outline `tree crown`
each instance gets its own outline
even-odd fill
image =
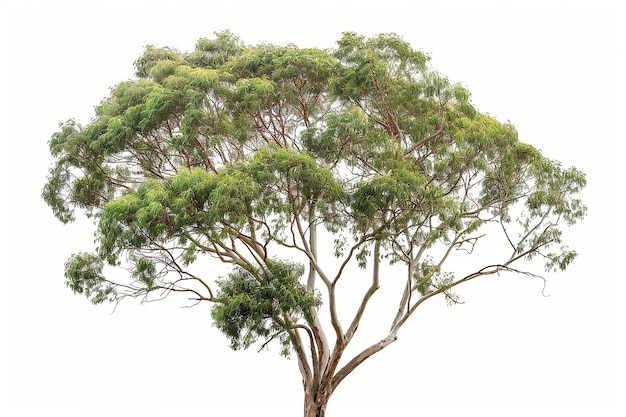
[[[562,224],[571,225],[584,217],[586,208],[578,196],[585,185],[585,175],[574,168],[565,169],[532,146],[519,141],[515,128],[473,108],[469,91],[429,68],[429,57],[392,33],[369,38],[346,32],[333,50],[264,44],[249,46],[227,30],[210,39],[200,39],[190,54],[149,45],[135,63],[136,78],[117,84],[96,110],[95,118],[84,127],[73,119],[63,123],[48,144],[55,160],[42,193],[58,220],[72,222],[77,207],[96,220],[97,252],[72,254],[66,265],[66,285],[97,303],[147,295],[155,291],[187,293],[193,300],[214,302],[213,319],[235,348],[246,347],[260,338],[281,340],[285,353],[291,348],[303,356],[299,331],[309,332],[313,345],[322,345],[316,313],[324,299],[338,343],[345,346],[357,329],[364,308],[380,283],[380,264],[386,259],[405,268],[407,284],[391,326],[393,335],[422,301],[440,293],[455,301],[451,288],[476,277],[512,269],[519,260],[543,257],[546,270],[565,269],[577,254],[562,244]],[[346,331],[336,315],[336,289],[351,264],[372,268],[372,284]],[[461,249],[470,249],[497,232],[510,250],[510,254],[460,278],[443,267]],[[191,268],[206,257],[234,266],[230,274],[214,283]],[[104,276],[104,265],[130,264],[130,282],[116,282]],[[336,269],[322,265],[320,251],[333,252],[338,260]],[[334,241],[334,245],[319,245],[318,236]],[[499,232],[489,227],[499,223]]]

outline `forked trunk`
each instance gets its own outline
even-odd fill
[[[397,340],[396,331],[392,331],[387,337],[376,343],[370,346],[357,355],[341,368],[338,372],[334,372],[344,351],[345,346],[335,349],[331,358],[323,368],[325,372],[319,371],[319,378],[308,378],[305,374],[304,385],[304,417],[324,417],[326,408],[330,397],[339,384],[356,368],[367,359],[387,346],[391,343]]]

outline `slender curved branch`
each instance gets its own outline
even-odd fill
[[[350,342],[356,331],[360,323],[361,319],[369,301],[373,295],[379,288],[380,255],[381,240],[376,240],[375,245],[374,243],[372,281],[370,286],[364,296],[351,324],[348,329],[345,336],[346,344]]]

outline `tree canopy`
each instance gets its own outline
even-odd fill
[[[72,291],[86,295],[93,303],[182,292],[194,301],[212,303],[212,319],[236,350],[259,342],[280,341],[282,354],[296,354],[305,385],[305,415],[322,415],[332,391],[358,365],[396,339],[399,330],[422,302],[439,294],[455,303],[454,287],[478,277],[507,271],[526,272],[518,263],[542,258],[546,271],[564,270],[577,255],[562,242],[563,225],[573,225],[586,214],[579,194],[585,185],[584,173],[544,157],[536,148],[519,140],[515,128],[475,109],[468,90],[430,68],[429,57],[392,33],[369,38],[345,32],[333,50],[269,44],[247,45],[227,30],[199,40],[189,53],[149,45],[135,63],[135,78],[117,84],[95,110],[95,116],[86,126],[68,119],[48,143],[54,160],[42,196],[58,219],[67,223],[75,219],[76,208],[95,220],[97,252],[72,254],[66,264],[66,283]],[[404,282],[396,304],[389,306],[389,332],[339,366],[373,295],[388,280]],[[474,248],[501,238],[509,252],[503,259],[489,259],[473,271],[446,270],[450,259],[470,254]],[[362,294],[353,294],[359,305],[347,321],[339,320],[337,290],[349,275],[356,272],[370,284]],[[231,265],[231,272],[221,278],[193,267],[210,261]],[[128,281],[120,282],[106,277],[107,267],[129,267]],[[388,264],[405,272],[385,276]],[[335,263],[324,261],[328,254],[335,255]]]

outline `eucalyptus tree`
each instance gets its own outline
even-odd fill
[[[400,330],[423,302],[438,295],[456,303],[455,287],[477,278],[506,272],[531,273],[521,266],[524,260],[543,259],[547,271],[564,270],[577,254],[562,243],[562,227],[584,218],[585,208],[578,195],[585,184],[584,174],[545,157],[534,147],[519,141],[515,128],[473,108],[468,90],[429,68],[429,57],[392,33],[369,38],[345,32],[333,50],[266,44],[248,46],[227,30],[199,40],[191,53],[149,46],[135,63],[135,78],[117,84],[96,109],[94,118],[84,127],[73,119],[63,123],[48,143],[54,160],[42,196],[60,221],[71,222],[77,210],[95,220],[97,251],[72,254],[65,264],[66,285],[73,291],[89,297],[94,304],[178,293],[200,303],[212,303],[212,321],[236,349],[277,341],[282,354],[296,356],[304,385],[304,416],[323,416],[332,393],[357,366],[396,340]],[[396,300],[388,307],[388,331],[346,356],[364,314],[382,284],[397,287]],[[489,242],[497,242],[502,250],[470,263],[454,262]],[[213,277],[205,262],[225,263],[231,271],[221,277]],[[367,284],[342,298],[339,290],[350,283],[350,275]],[[127,279],[112,279],[105,273],[115,266],[128,268]]]

